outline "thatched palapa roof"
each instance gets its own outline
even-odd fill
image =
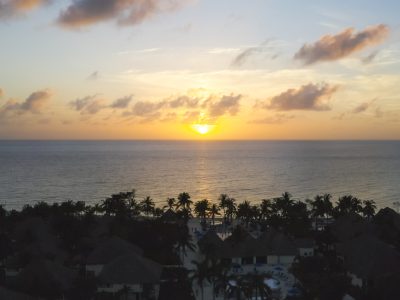
[[[115,259],[105,266],[99,276],[100,281],[104,283],[111,284],[134,284],[157,283],[160,281],[161,274],[162,270],[162,266],[157,263],[150,260],[139,255],[133,253],[127,255],[121,256]]]

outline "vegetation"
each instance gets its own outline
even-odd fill
[[[82,201],[68,201],[50,204],[43,202],[25,206],[19,211],[14,210],[8,211],[0,205],[0,261],[4,261],[34,241],[33,236],[15,236],[14,228],[22,222],[31,218],[39,217],[49,225],[57,239],[61,241],[61,247],[67,255],[64,265],[68,267],[76,266],[77,262],[73,258],[87,255],[88,249],[87,241],[91,239],[94,231],[102,229],[103,234],[120,237],[141,247],[147,257],[163,265],[178,265],[183,263],[186,252],[196,247],[186,224],[193,215],[199,217],[204,225],[208,220],[212,226],[219,219],[226,226],[238,221],[243,227],[263,229],[273,227],[293,237],[313,237],[317,242],[320,256],[300,259],[293,265],[293,272],[302,283],[307,295],[311,299],[339,299],[349,287],[349,281],[340,262],[331,250],[335,240],[328,229],[320,232],[314,230],[320,222],[350,214],[357,214],[369,221],[374,219],[376,208],[375,202],[371,200],[363,201],[351,195],[342,196],[334,203],[330,194],[317,195],[312,199],[300,202],[287,192],[276,198],[264,199],[259,202],[247,201],[239,202],[225,194],[220,195],[216,204],[206,199],[193,201],[187,192],[180,193],[176,198],[167,198],[164,205],[157,205],[150,196],[137,200],[135,190],[112,195],[97,204],[90,205]],[[184,289],[176,288],[177,280],[183,282],[189,278],[198,282],[203,295],[203,285],[211,284],[215,295],[223,295],[227,297],[234,295],[248,297],[255,295],[262,299],[269,299],[271,293],[262,282],[263,274],[242,276],[230,290],[226,288],[229,281],[228,267],[213,259],[212,249],[203,248],[205,259],[201,262],[193,262],[195,270],[187,275],[181,266],[166,276],[162,284],[160,299],[168,299],[163,293],[173,294],[176,299],[193,299],[188,280]],[[96,283],[88,279],[82,274],[80,279],[71,290],[63,295],[72,299],[91,298],[96,289]],[[59,295],[56,289],[50,297],[39,290],[38,295],[48,299]],[[163,218],[167,211],[175,218],[173,223]],[[241,236],[241,227],[237,227],[234,232],[234,236]],[[28,263],[33,257],[26,256],[24,260]],[[395,240],[398,236],[386,238]]]

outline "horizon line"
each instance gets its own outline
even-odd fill
[[[1,139],[0,137],[0,142],[38,142],[52,142],[50,141],[58,142],[56,141],[62,142],[66,141],[77,142],[127,142],[169,142],[400,142],[400,139]]]

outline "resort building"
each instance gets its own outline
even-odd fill
[[[345,268],[347,269],[353,285],[366,289],[373,288],[377,281],[382,277],[396,273],[400,270],[400,254],[394,247],[381,241],[373,236],[364,234],[349,241],[337,245],[338,254],[342,256]]]
[[[136,246],[118,237],[109,237],[100,242],[98,246],[93,249],[89,254],[86,259],[85,266],[87,272],[97,276],[99,275],[105,265],[109,263],[116,258],[124,255],[133,253],[141,255],[143,254],[143,250]]]
[[[141,300],[142,299],[150,300],[157,299],[159,294],[162,266],[142,256],[144,251],[133,244],[118,237],[109,237],[98,244],[88,256],[86,260],[85,267],[88,276],[95,276],[98,280],[99,284],[97,288],[97,293],[107,293],[115,295],[123,295],[125,299]]]
[[[140,299],[152,300],[158,299],[158,295],[159,295],[162,266],[135,253],[132,253],[127,255],[121,256],[113,260],[104,267],[98,277],[100,284],[97,290],[99,292],[105,292],[115,294],[123,294],[125,299],[142,300]]]

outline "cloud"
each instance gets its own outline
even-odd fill
[[[382,42],[389,34],[389,27],[381,23],[380,25],[372,26],[356,33],[353,28],[348,28],[336,35],[326,35],[322,37],[316,42],[313,44],[305,44],[294,56],[295,59],[303,61],[305,65],[308,65],[324,61],[334,61],[348,56],[355,52],[360,51],[369,46],[376,45]]]
[[[93,81],[97,80],[100,76],[99,72],[97,71],[94,72],[87,77],[87,80],[92,81]]]
[[[164,103],[163,102],[157,103],[153,102],[149,102],[139,101],[134,104],[133,109],[132,111],[134,115],[139,116],[144,116],[151,115],[158,112],[158,110],[162,108],[164,105]]]
[[[278,95],[273,97],[268,104],[263,104],[264,108],[276,110],[280,111],[301,110],[306,110],[323,111],[330,110],[330,107],[328,101],[337,90],[339,86],[333,86],[325,83],[317,84],[309,83],[311,84],[304,85],[297,89],[290,89]]]
[[[226,114],[235,115],[238,113],[239,109],[239,105],[240,100],[242,97],[242,95],[236,95],[230,94],[232,95],[225,95],[221,98],[218,100],[214,102],[210,102],[209,107],[209,113],[211,117],[219,117]]]
[[[250,124],[280,124],[288,122],[290,120],[295,118],[295,116],[293,115],[288,115],[279,113],[275,115],[267,117],[263,119],[253,120],[254,121],[249,121]]]
[[[107,107],[107,105],[105,105],[105,101],[97,98],[97,94],[92,96],[87,96],[83,98],[79,98],[75,100],[70,102],[69,104],[74,110],[78,111],[82,114],[92,114],[90,115],[96,114],[103,109]]]
[[[33,93],[22,102],[17,101],[16,99],[9,99],[4,105],[0,107],[0,118],[3,118],[11,114],[16,115],[21,115],[26,113],[39,114],[46,108],[48,102],[52,95],[51,90],[41,90]]]
[[[365,102],[363,103],[362,103],[356,107],[351,111],[353,114],[357,114],[367,111],[371,104],[370,102]]]
[[[235,115],[239,112],[241,95],[214,95],[206,94],[205,91],[199,91],[196,95],[193,90],[184,95],[166,98],[158,102],[144,101],[139,101],[134,104],[131,110],[128,110],[123,113],[123,117],[136,117],[147,122],[156,120],[166,122],[171,120],[173,115],[174,120],[180,120],[187,123],[196,121],[205,123],[210,122],[214,122],[219,118],[225,115]]]
[[[88,26],[97,23],[110,20],[116,20],[119,25],[135,25],[159,13],[176,9],[187,2],[183,0],[74,0],[67,8],[61,11],[57,21],[61,25],[68,28],[78,28]]]
[[[129,95],[118,99],[113,102],[110,106],[111,108],[118,109],[122,109],[127,108],[133,97],[133,95]]]
[[[80,111],[91,101],[97,96],[95,95],[91,96],[87,96],[83,98],[79,98],[75,100],[70,102],[69,105],[73,108],[78,111]]]
[[[272,50],[276,47],[272,44],[272,40],[267,40],[260,45],[254,47],[250,47],[239,53],[233,60],[231,64],[233,66],[239,67],[241,66],[251,58],[258,55],[267,55],[272,54],[271,55],[270,59],[274,60],[280,55],[277,53],[271,54]]]
[[[374,99],[370,101],[361,103],[354,108],[346,112],[343,112],[337,116],[333,117],[333,119],[337,120],[341,120],[347,118],[348,115],[353,114],[359,114],[365,112],[369,110],[370,111],[375,105],[377,98]],[[380,109],[378,106],[376,111],[375,110],[375,115],[377,114],[376,112]]]
[[[34,113],[40,113],[41,111],[46,105],[48,101],[52,94],[49,90],[43,90],[32,93],[27,99],[26,99],[24,103],[21,104],[20,109],[26,111],[28,111]]]
[[[169,107],[172,108],[186,107],[191,108],[196,108],[198,105],[200,101],[200,98],[194,97],[190,97],[186,95],[182,95],[184,96],[179,96],[173,99],[170,99],[166,102]]]
[[[379,51],[375,51],[373,52],[367,56],[366,57],[362,57],[361,60],[363,64],[368,64],[374,61],[377,56],[379,53]]]
[[[354,114],[358,114],[364,112],[368,110],[372,107],[373,107],[375,103],[377,100],[377,98],[376,98],[366,102],[364,102],[360,104],[350,111],[350,112]]]
[[[199,111],[186,111],[183,115],[183,123],[193,123],[197,122],[202,119],[201,112]]]
[[[45,4],[51,2],[48,0],[0,0],[0,19],[3,18],[7,19],[8,18],[12,17],[20,13],[28,11]]]

